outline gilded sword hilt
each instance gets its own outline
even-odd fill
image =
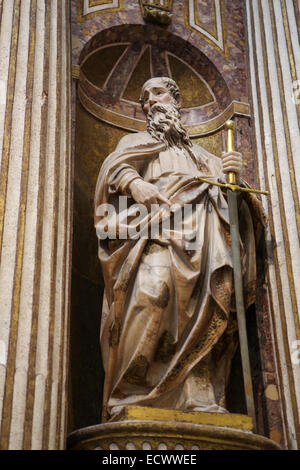
[[[230,120],[228,120],[225,124],[225,130],[227,130],[227,152],[235,151],[234,150],[234,132],[236,128],[234,121]],[[231,185],[236,185],[236,176],[235,172],[231,172],[233,171],[227,173],[227,183]]]
[[[206,178],[199,177],[195,177],[196,180],[227,189],[234,191],[251,192],[251,193],[262,194],[268,196],[270,192],[258,190],[250,188],[242,187],[236,184],[236,174],[233,172],[227,172],[227,183],[225,184],[212,181]],[[234,150],[234,130],[237,128],[233,120],[227,120],[224,127],[227,132],[227,152],[230,152]]]

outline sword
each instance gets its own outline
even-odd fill
[[[247,413],[252,419],[253,423],[253,431],[256,432],[256,419],[252,383],[248,344],[246,327],[245,312],[243,293],[243,284],[241,264],[239,228],[238,211],[237,197],[239,192],[250,192],[258,194],[262,194],[268,196],[269,192],[242,187],[236,184],[236,176],[234,172],[227,173],[227,183],[223,184],[200,177],[195,177],[196,180],[227,189],[227,197],[229,212],[230,227],[233,267],[235,295],[239,337],[245,394]],[[233,133],[235,129],[235,123],[230,120],[225,123],[225,130],[227,130],[227,152],[234,151],[234,137]]]
[[[241,188],[237,187],[236,182],[236,174],[233,172],[228,172],[227,177],[228,185],[233,185],[233,188],[228,187],[227,192],[227,196],[229,212],[230,228],[232,253],[234,281],[236,308],[238,327],[240,347],[244,384],[244,388],[247,410],[248,415],[252,417],[253,423],[253,431],[256,432],[256,419],[252,383],[248,344],[246,326],[245,311],[243,293],[243,283],[241,263],[239,227],[237,198],[238,192]],[[233,134],[235,126],[233,121],[227,121],[225,125],[227,132],[227,152],[234,151],[234,138]]]

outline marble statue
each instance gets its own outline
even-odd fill
[[[106,158],[99,173],[95,197],[95,224],[99,240],[99,255],[105,283],[100,339],[105,372],[103,420],[114,420],[126,405],[138,405],[179,410],[227,412],[225,392],[233,356],[238,345],[237,324],[235,312],[229,219],[226,192],[222,188],[195,180],[196,175],[225,183],[227,171],[235,171],[240,185],[248,185],[241,177],[243,156],[237,152],[223,153],[222,158],[213,155],[197,144],[192,143],[180,120],[180,95],[176,83],[169,78],[159,77],[148,80],[142,88],[140,102],[147,119],[147,131],[127,135],[121,139],[115,151]],[[256,197],[248,193],[240,198],[239,211],[245,304],[247,308],[255,299],[256,266],[255,251],[255,238],[262,221],[260,204]],[[123,236],[125,231],[134,225],[133,209],[137,204],[146,208],[135,227],[143,227],[142,236]],[[180,212],[182,217],[181,231],[174,227],[175,216]],[[160,229],[152,236],[144,231],[154,223]],[[111,229],[111,236],[103,237],[104,227]],[[120,200],[127,201],[128,209],[120,208]],[[109,205],[114,211],[102,209]],[[170,223],[163,227],[166,218]],[[184,213],[185,205],[190,209]]]

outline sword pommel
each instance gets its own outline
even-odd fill
[[[227,175],[227,183],[223,184],[209,179],[207,178],[203,178],[199,176],[194,177],[195,181],[200,181],[206,184],[219,186],[219,187],[231,190],[232,192],[239,191],[259,194],[263,194],[267,196],[270,194],[265,191],[256,190],[248,187],[242,187],[236,184],[236,174],[233,172],[228,172]],[[230,152],[234,150],[234,137],[233,133],[236,127],[235,123],[229,119],[225,124],[224,128],[228,131],[227,140],[227,152]]]
[[[230,120],[227,120],[224,126],[227,131],[231,129],[232,130],[234,131],[236,129],[236,125],[235,125],[234,121]]]
[[[227,120],[225,124],[225,130],[227,130],[227,152],[230,152],[234,150],[234,131],[236,128],[235,122],[231,120]],[[236,174],[233,172],[229,172],[227,175],[227,183],[233,185],[237,184],[236,183]]]

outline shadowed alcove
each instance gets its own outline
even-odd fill
[[[97,177],[103,161],[115,148],[122,136],[146,128],[139,102],[140,88],[149,77],[162,75],[173,77],[181,89],[183,105],[182,115],[183,121],[189,130],[200,124],[201,130],[196,135],[192,133],[192,139],[219,157],[224,147],[224,136],[220,125],[213,131],[205,132],[205,123],[218,119],[231,103],[230,93],[221,75],[213,64],[201,52],[179,37],[154,26],[125,25],[105,30],[93,37],[83,49],[80,60],[80,79],[77,85],[74,172],[73,252],[71,314],[69,431],[99,423],[101,418],[101,408],[104,373],[102,368],[99,338],[103,290],[104,286],[100,264],[97,257],[97,241],[93,220],[94,204],[93,200]],[[231,412],[245,412],[240,360],[238,351],[233,363],[228,395],[228,404]],[[250,317],[250,328],[254,331],[255,310]]]

